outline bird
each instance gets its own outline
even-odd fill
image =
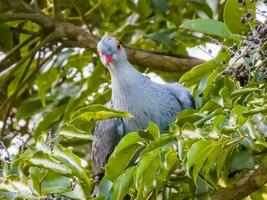
[[[190,90],[178,83],[166,83],[162,84],[154,82],[146,76],[133,67],[131,63],[128,60],[126,50],[117,38],[109,36],[103,36],[97,45],[97,52],[103,65],[108,69],[111,77],[111,88],[112,92],[111,99],[106,106],[109,108],[128,112],[134,116],[133,118],[115,118],[97,121],[94,133],[95,140],[93,141],[92,150],[92,161],[93,177],[98,181],[103,177],[105,164],[116,146],[125,134],[147,128],[150,121],[155,123],[161,131],[167,130],[169,126],[175,119],[177,115],[181,110],[189,108],[194,108],[194,103]]]

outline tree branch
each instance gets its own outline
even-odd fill
[[[267,181],[267,169],[261,166],[256,169],[257,170],[252,170],[250,171],[243,177],[234,184],[231,186],[222,189],[212,194],[210,199],[213,200],[240,200],[246,197],[264,185]]]
[[[52,26],[68,39],[79,41],[80,47],[88,48],[94,51],[96,50],[96,45],[99,39],[93,36],[92,34],[78,26],[75,25],[68,22],[59,21],[52,17],[46,15],[40,11],[36,11],[36,9],[31,7],[24,2],[20,0],[16,0],[13,2],[19,2],[19,8],[17,3],[12,3],[11,6],[17,11],[25,11],[24,15],[18,16],[20,15],[6,14],[6,20],[8,16],[10,20],[11,19],[19,19],[19,17],[35,22],[41,25],[46,32],[53,31]],[[130,62],[139,66],[143,67],[147,67],[153,70],[173,72],[178,72],[185,71],[189,70],[196,65],[203,63],[203,61],[199,59],[195,58],[181,58],[176,56],[170,55],[166,55],[166,53],[161,54],[158,52],[154,53],[150,51],[140,50],[126,47],[127,54]],[[29,15],[33,13],[35,15]]]
[[[203,63],[203,61],[199,59],[195,58],[181,58],[174,56],[170,56],[162,54],[158,52],[154,53],[153,52],[125,47],[130,62],[139,66],[146,67],[155,70],[161,71],[176,72],[187,71],[199,64]],[[67,37],[80,42],[80,47],[86,47],[92,50],[96,51],[96,46],[98,39],[80,27],[74,25],[70,23],[65,22],[65,23],[60,22],[55,26],[62,30],[67,36]]]

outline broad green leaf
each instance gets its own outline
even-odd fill
[[[83,140],[87,141],[92,140],[94,139],[93,135],[89,134],[91,133],[86,133],[79,130],[73,126],[69,126],[65,125],[66,126],[63,126],[59,133],[59,136],[61,136],[68,141],[78,141]]]
[[[203,77],[200,82],[197,89],[194,93],[194,100],[195,106],[198,110],[202,105],[202,100],[201,96],[203,96],[203,91],[207,85],[208,79],[208,77]]]
[[[116,147],[114,151],[109,158],[105,168],[105,176],[112,181],[119,177],[121,173],[125,170],[136,153],[142,146],[145,139],[139,136],[138,133],[134,132],[135,133],[129,133],[125,136],[123,138],[120,142]]]
[[[36,193],[41,194],[41,183],[42,177],[45,175],[41,173],[39,168],[37,167],[30,167],[29,169],[30,177],[29,184],[33,191],[36,191]]]
[[[15,72],[14,77],[14,78],[9,84],[7,89],[7,93],[8,97],[12,96],[13,94],[19,90],[19,88],[21,81],[26,77],[23,77],[23,76],[25,72],[25,69],[26,71],[28,66],[27,62],[23,64],[22,64],[19,69]]]
[[[109,180],[105,175],[101,180],[99,184],[99,192],[100,200],[102,199],[102,196],[106,197],[110,196],[110,191],[113,185],[113,182]]]
[[[187,109],[183,110],[177,115],[176,120],[176,124],[181,127],[182,126],[186,123],[194,123],[196,121],[200,120],[203,116],[203,114],[197,112],[196,110],[192,109]]]
[[[220,37],[223,38],[227,38],[229,39],[233,37],[233,35],[232,34],[224,23],[216,20],[210,19],[197,19],[193,20],[188,20],[183,23],[180,27],[183,28],[188,29],[192,31],[199,32],[206,34],[207,34]]]
[[[157,180],[157,188],[158,186],[162,187],[167,178],[167,176],[171,174],[171,172],[170,170],[174,168],[175,170],[174,165],[179,162],[177,162],[178,160],[177,153],[175,148],[167,148],[166,151],[162,151],[160,157],[161,155],[160,164],[161,162],[160,168],[156,176]]]
[[[101,120],[113,118],[120,117],[130,118],[133,117],[132,115],[126,112],[120,111],[118,111],[104,107],[103,105],[90,105],[90,106],[82,108],[72,114],[69,124],[73,124],[73,125],[85,123],[89,123],[97,120]]]
[[[36,143],[36,149],[37,151],[41,151],[45,153],[50,154],[52,153],[51,147],[46,143],[42,137],[39,137]]]
[[[43,195],[54,194],[60,194],[71,190],[71,179],[69,178],[53,172],[49,171],[44,178],[44,179],[41,183],[41,190]]]
[[[46,105],[46,94],[49,89],[55,81],[57,81],[58,73],[57,69],[55,67],[51,67],[47,72],[41,74],[36,78],[35,82],[38,88],[39,95],[43,106],[44,108]]]
[[[202,152],[208,147],[210,146],[212,142],[209,140],[201,140],[196,142],[192,145],[187,153],[187,159],[186,168],[188,173],[190,169],[194,164],[195,164],[200,157],[201,153]]]
[[[138,134],[142,137],[146,139],[151,140],[151,141],[154,140],[158,139],[160,136],[160,131],[158,127],[155,123],[151,122],[149,122],[149,124],[146,130],[138,130]]]
[[[254,92],[258,92],[262,91],[261,89],[257,88],[243,88],[235,90],[231,93],[232,98],[233,97],[236,96],[240,96],[248,94]]]
[[[153,150],[155,151],[148,152],[138,163],[136,170],[135,181],[136,181],[135,185],[136,183],[136,188],[139,188],[139,185],[142,180],[143,179],[141,179],[144,173],[150,166],[151,162],[157,159],[158,156],[158,159],[160,154],[160,150]]]
[[[176,143],[177,143],[176,138],[176,136],[169,136],[169,135],[165,137],[161,137],[160,139],[154,141],[147,145],[145,149],[142,152],[139,157],[141,158],[144,155],[149,152],[154,150],[159,149],[170,147],[175,147]]]
[[[36,199],[36,200],[40,198],[40,196],[36,194],[34,194],[30,187],[27,179],[23,179],[16,176],[9,176],[7,179],[0,177],[0,197],[4,197],[4,199]]]
[[[193,178],[195,183],[197,183],[197,180],[200,172],[204,164],[208,157],[212,152],[211,149],[212,151],[213,144],[211,144],[207,146],[204,150],[199,153],[199,157],[195,162],[193,169]]]
[[[13,39],[12,32],[10,30],[9,26],[1,20],[0,23],[0,49],[3,51],[7,51],[11,49],[13,45]]]
[[[76,183],[75,181],[73,188],[70,188],[72,189],[66,192],[64,192],[61,194],[72,199],[84,200],[88,199],[85,197],[89,195],[87,194],[86,196],[86,193],[83,188],[79,181],[77,181]],[[88,194],[88,190],[86,190],[87,192]]]
[[[138,10],[137,10],[140,15],[140,16],[145,18],[149,16],[152,11],[151,6],[150,8],[149,1],[147,0],[138,0],[138,5],[137,3]]]
[[[153,189],[154,189],[158,186],[157,177],[157,173],[159,172],[160,162],[160,151],[156,150],[155,151],[149,152],[147,156],[142,159],[137,166],[137,171],[139,168],[139,172],[136,172],[135,179],[135,185],[138,192],[137,197],[137,199],[146,199]]]
[[[230,153],[232,149],[232,146],[230,145],[228,146],[227,146],[224,148],[222,150],[217,160],[216,166],[217,176],[218,177],[220,176],[223,169],[224,163],[225,165],[226,160]]]
[[[42,132],[48,129],[55,123],[59,121],[64,113],[65,107],[65,105],[58,107],[55,108],[51,111],[45,114],[43,118],[39,123],[36,129],[35,130],[34,135],[35,141],[38,137],[38,136],[42,134]]]
[[[74,174],[85,182],[89,188],[89,190],[92,189],[92,181],[87,175],[83,167],[82,167],[80,158],[74,154],[72,152],[70,149],[66,148],[59,144],[58,144],[54,147],[53,152],[55,154],[56,158],[60,159],[63,163],[71,169],[73,173]]]
[[[62,161],[56,160],[53,156],[46,153],[40,152],[40,151],[35,153],[26,161],[29,161],[31,165],[36,166],[47,169],[49,169],[57,173],[61,174],[68,175],[72,174],[72,170],[68,166],[64,165]]]
[[[227,0],[227,1],[224,7],[224,14],[223,12],[224,21],[229,30],[233,33],[237,34],[242,35],[250,30],[250,29],[249,25],[242,24],[241,21],[241,19],[248,11],[255,20],[256,3],[254,1],[252,2],[249,0],[245,0],[241,2],[240,2],[236,0]],[[242,2],[245,2],[245,5],[242,4]],[[254,22],[249,22],[252,23]]]
[[[222,146],[219,142],[219,144],[215,144],[211,149],[211,153],[209,154],[207,159],[205,163],[204,170],[204,176],[205,178],[208,177],[210,170],[211,172],[212,167],[216,165],[216,162],[222,150]]]
[[[123,200],[128,192],[131,186],[132,186],[134,175],[136,168],[137,167],[130,167],[123,173],[122,173],[114,183],[111,190],[111,200]]]
[[[24,100],[20,105],[19,104],[18,110],[16,114],[19,119],[26,119],[41,111],[43,109],[42,104],[39,97],[35,97]]]
[[[148,131],[154,138],[155,139],[161,138],[160,137],[160,132],[159,128],[155,123],[151,122],[150,121],[147,129],[147,133]]]
[[[232,155],[231,166],[231,170],[233,171],[247,169],[253,169],[255,168],[255,164],[254,157],[250,151],[242,151],[244,152],[239,152]]]
[[[187,72],[180,78],[180,82],[184,83],[188,82],[187,85],[192,85],[202,78],[203,77],[210,73],[211,71],[220,66],[221,65],[216,62],[218,61],[212,60],[210,61],[208,61],[195,67],[191,70]]]

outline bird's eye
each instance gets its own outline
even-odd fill
[[[121,47],[120,44],[117,44],[117,50],[120,50]]]

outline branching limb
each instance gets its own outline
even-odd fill
[[[252,170],[250,171],[233,185],[230,186],[222,189],[212,194],[210,199],[213,200],[240,200],[246,197],[264,185],[267,181],[267,169],[261,166],[256,169],[257,170]]]
[[[99,39],[95,37],[92,34],[80,27],[70,23],[56,20],[56,19],[46,15],[35,9],[31,7],[24,2],[20,0],[14,0],[14,2],[18,2],[22,8],[18,8],[16,3],[11,4],[16,11],[24,10],[26,12],[26,16],[22,15],[24,19],[29,18],[27,19],[39,24],[49,33],[49,27],[52,31],[51,27],[55,27],[66,39],[74,40],[78,41],[80,45],[76,47],[81,47],[88,48],[94,51],[96,50],[96,45]],[[190,69],[196,65],[200,64],[204,61],[196,58],[181,58],[176,56],[170,55],[161,54],[158,52],[154,53],[149,51],[133,49],[134,48],[126,48],[127,53],[129,59],[132,63],[142,67],[147,67],[153,70],[165,71],[172,72],[177,72],[186,71]],[[31,16],[27,14],[33,13],[38,15],[37,19],[33,19]],[[87,16],[91,13],[86,13],[85,16]],[[17,15],[16,19],[20,18]],[[99,0],[99,5],[101,2]],[[30,12],[30,7],[32,9]]]

